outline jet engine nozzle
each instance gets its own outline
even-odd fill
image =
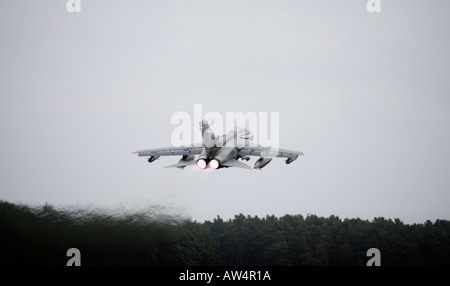
[[[199,167],[201,169],[205,169],[207,164],[206,165],[206,161],[203,159],[199,159],[196,163],[197,167]]]
[[[214,159],[212,159],[209,163],[209,165],[208,163],[209,168],[213,169],[217,169],[219,166],[220,165],[218,160]]]

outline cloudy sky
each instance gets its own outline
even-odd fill
[[[382,13],[367,13],[365,0],[325,1],[217,1],[131,1],[81,0],[81,13],[68,13],[63,0],[41,1],[7,0],[0,3],[0,199],[18,203],[140,208],[149,205],[160,205],[198,221],[210,220],[219,215],[227,219],[239,213],[258,216],[296,214],[371,219],[375,217],[398,218],[408,223],[450,218],[450,34],[449,1],[401,0],[393,1],[381,0]],[[280,147],[302,151],[306,155],[289,166],[278,158],[260,172],[232,168],[206,172],[193,168],[182,170],[162,168],[176,162],[179,158],[164,157],[152,164],[130,153],[136,150],[169,146],[172,131],[171,116],[182,110],[193,116],[194,104],[202,104],[203,112],[280,112]]]

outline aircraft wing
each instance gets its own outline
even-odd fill
[[[278,148],[280,149],[272,149],[269,147],[265,147],[257,146],[255,147],[239,147],[238,156],[242,157],[245,156],[258,156],[262,158],[266,157],[270,158],[277,157],[286,158],[295,160],[298,156],[304,156],[303,152],[294,151]]]
[[[196,155],[200,154],[202,150],[202,146],[184,146],[180,147],[171,147],[163,148],[149,149],[133,152],[133,154],[138,154],[138,156],[144,156],[146,157],[151,156],[155,157],[164,156],[188,155]]]

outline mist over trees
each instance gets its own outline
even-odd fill
[[[81,253],[81,265],[159,265],[194,266],[298,266],[332,265],[347,266],[364,266],[370,258],[365,255],[369,248],[378,248],[381,253],[381,265],[449,265],[450,251],[450,222],[446,220],[427,221],[421,224],[408,225],[397,219],[376,218],[371,221],[358,219],[342,219],[336,216],[325,217],[293,215],[253,217],[240,214],[228,220],[217,217],[211,221],[201,223],[166,214],[158,215],[158,210],[154,210],[117,214],[98,210],[58,209],[49,205],[33,207],[0,201],[0,256],[2,265],[65,265],[70,258],[65,255],[69,248],[78,248]]]

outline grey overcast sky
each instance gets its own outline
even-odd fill
[[[138,208],[150,205],[160,205],[196,220],[211,220],[218,215],[228,219],[239,213],[258,216],[296,214],[372,219],[376,217],[399,218],[407,223],[418,223],[439,218],[450,219],[450,16],[450,0],[381,0],[382,13],[367,13],[365,0],[251,1],[247,0],[223,1],[131,1],[81,0],[81,13],[67,13],[65,0],[32,1],[4,0],[0,5],[0,199],[18,203]],[[232,168],[203,173],[195,168],[182,170],[162,168],[176,162],[178,158],[165,157],[152,164],[130,153],[136,150],[169,146],[172,131],[171,116],[179,110],[192,114],[195,103],[203,104],[203,112],[280,112],[280,147],[302,151],[306,155],[289,166],[278,158],[260,172]]]

